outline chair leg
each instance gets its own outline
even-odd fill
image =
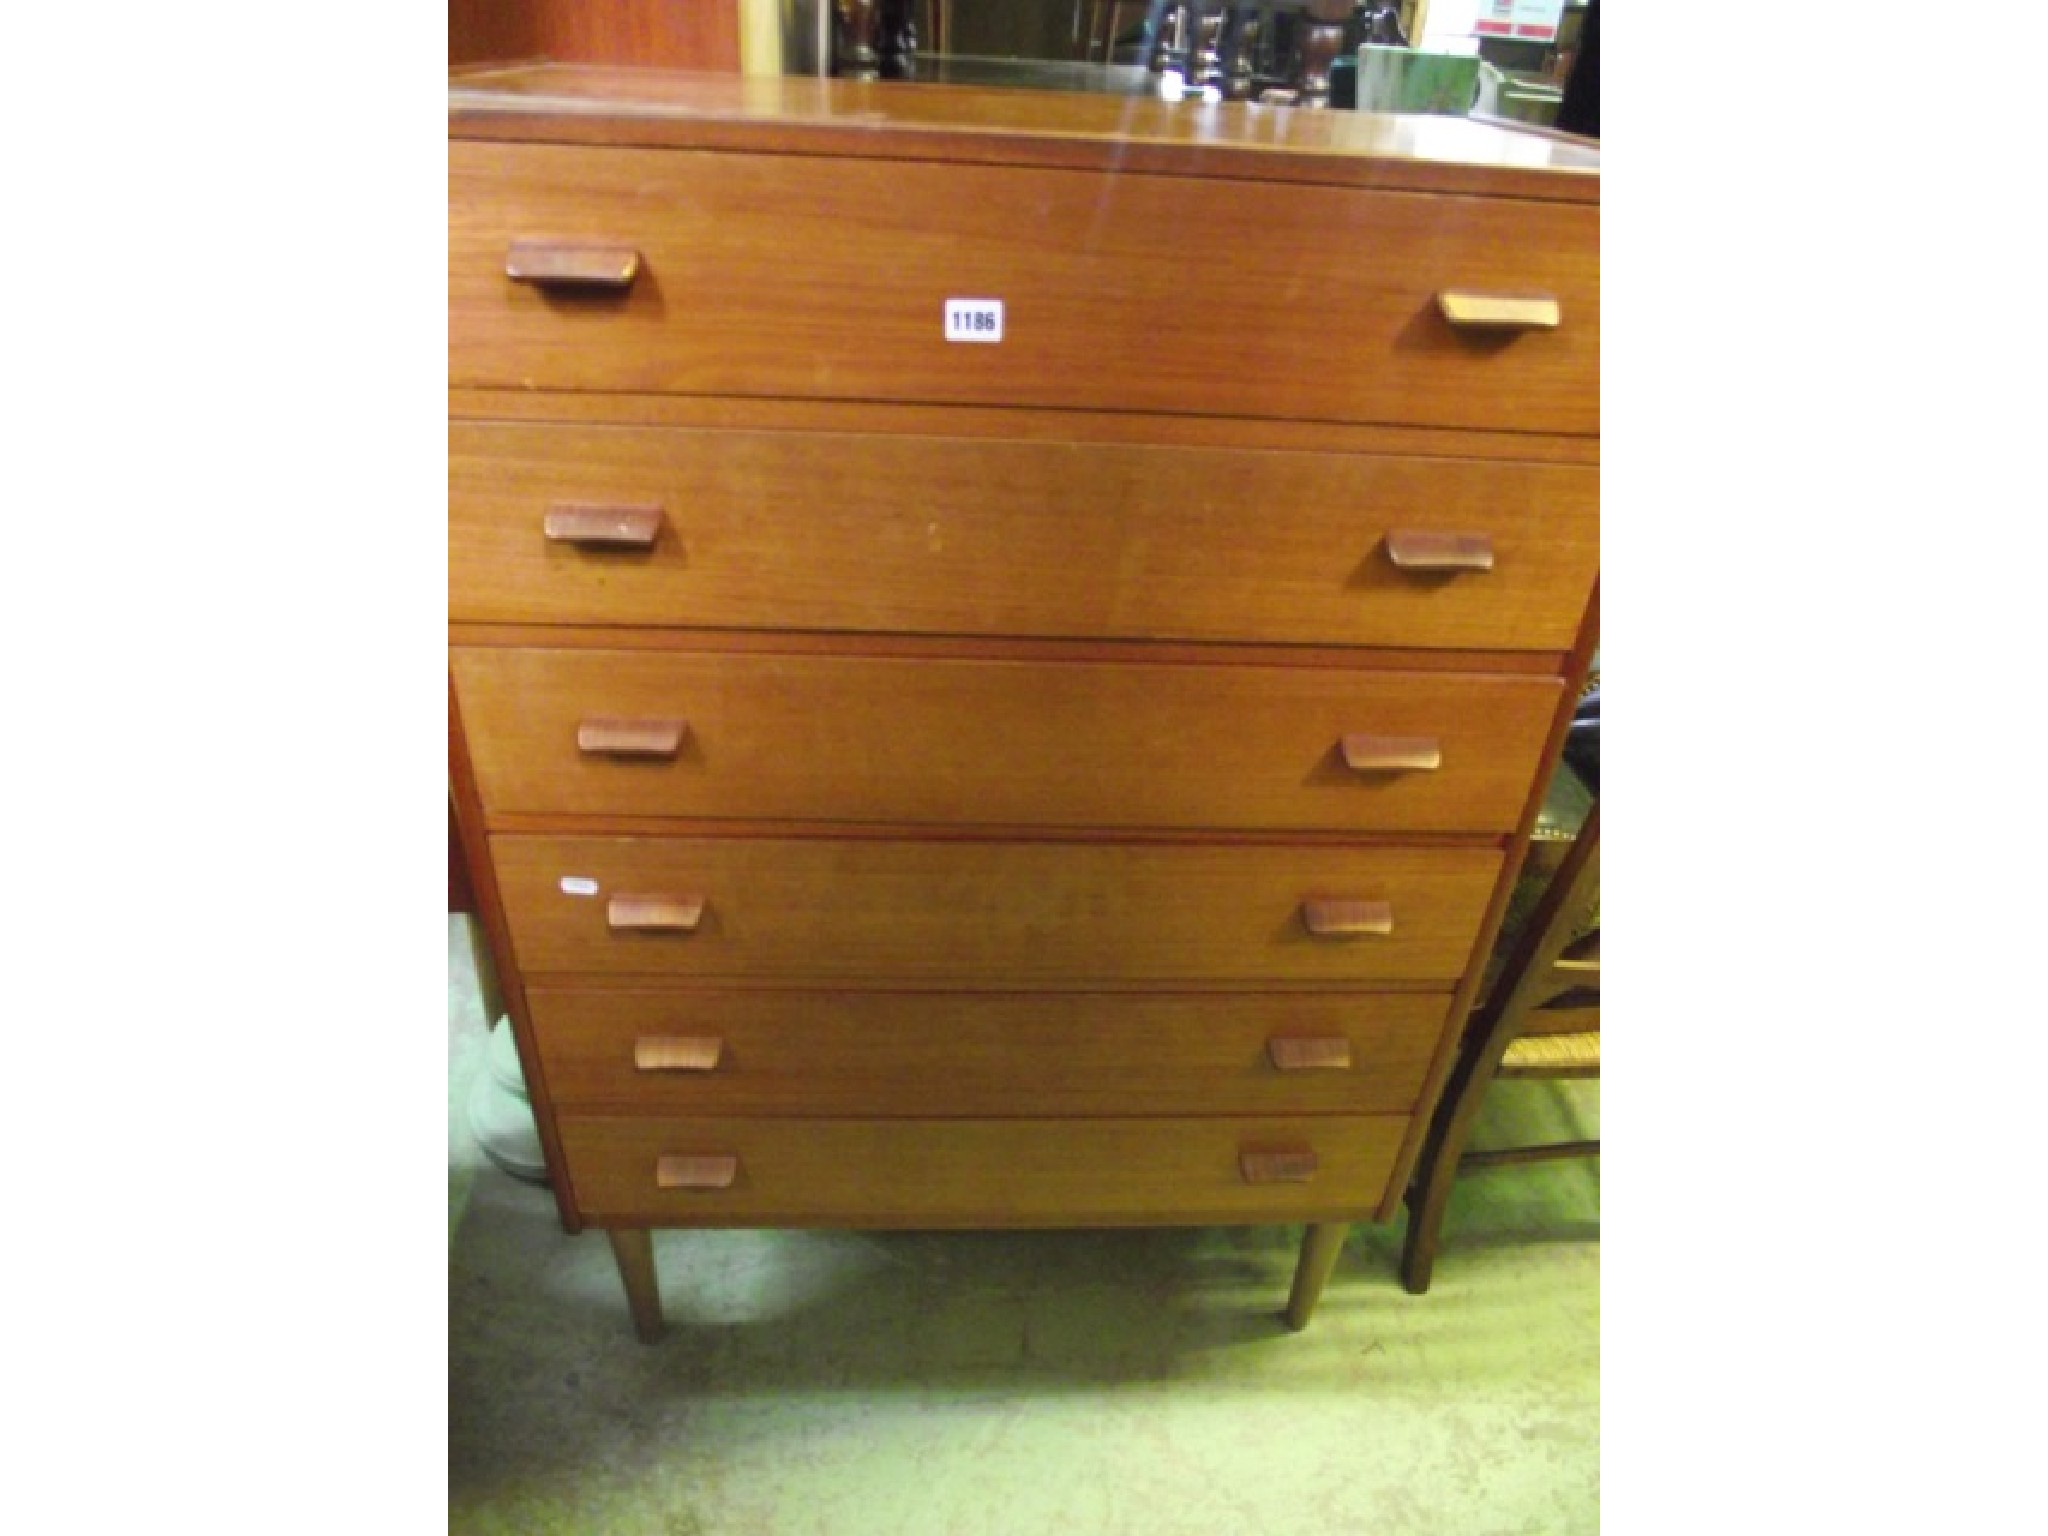
[[[645,1229],[608,1229],[607,1233],[627,1297],[636,1334],[642,1343],[656,1343],[664,1334],[660,1293],[653,1260],[651,1233]]]
[[[1430,1159],[1418,1172],[1423,1175],[1409,1192],[1409,1222],[1400,1261],[1402,1283],[1409,1294],[1424,1295],[1430,1287],[1442,1220],[1455,1167],[1455,1160]]]
[[[1409,1219],[1400,1263],[1403,1286],[1412,1294],[1425,1294],[1429,1288],[1442,1224],[1465,1144],[1497,1062],[1484,1061],[1482,1052],[1468,1051],[1460,1058],[1421,1153],[1408,1192]]]
[[[1291,1329],[1299,1331],[1306,1327],[1336,1263],[1349,1228],[1348,1222],[1310,1224],[1305,1234],[1284,1318]]]

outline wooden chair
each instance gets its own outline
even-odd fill
[[[1599,1074],[1598,845],[1600,808],[1595,800],[1576,839],[1510,947],[1481,1007],[1475,1010],[1408,1190],[1409,1222],[1401,1260],[1402,1281],[1409,1292],[1422,1295],[1428,1288],[1451,1186],[1460,1174],[1511,1164],[1598,1154],[1598,1139],[1473,1152],[1464,1148],[1490,1084],[1497,1078],[1597,1078]]]

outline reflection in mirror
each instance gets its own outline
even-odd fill
[[[848,77],[1154,95],[1170,99],[1251,100],[1320,106],[1329,96],[1332,63],[1369,40],[1398,44],[1405,35],[1398,0],[1048,0],[999,4],[969,0],[830,0],[822,49],[832,72]]]
[[[1586,0],[740,0],[750,29],[759,25],[784,73],[1145,96],[1175,101],[1231,101],[1459,116],[1474,112],[1546,123],[1553,119],[1579,49]]]

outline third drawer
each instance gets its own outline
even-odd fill
[[[1414,1107],[1444,1025],[1449,999],[1443,993],[1002,993],[709,988],[616,990],[535,986],[526,993],[550,1097],[561,1110],[698,1115],[915,1116],[1404,1113]]]
[[[959,657],[483,647],[456,650],[452,664],[482,798],[489,812],[1070,826],[1507,832],[1517,824],[1559,696],[1555,679],[1342,668]]]

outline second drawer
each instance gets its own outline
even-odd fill
[[[1448,1000],[1442,993],[1245,995],[764,990],[589,990],[540,986],[526,994],[550,1096],[565,1111],[723,1115],[889,1116],[1242,1114],[1407,1112],[1414,1106],[1444,1024]]]
[[[1005,415],[993,436],[892,431],[859,407],[834,410],[826,425],[720,401],[720,426],[634,426],[588,421],[453,421],[449,436],[449,616],[458,622],[679,625],[713,629],[1384,646],[1567,652],[1599,568],[1598,468],[1583,464],[1146,441],[1148,418],[1098,427],[1107,440],[1057,436],[1071,416]],[[565,511],[580,504],[637,513],[645,545],[590,543]],[[1462,562],[1474,538],[1493,555],[1490,568],[1396,563],[1401,534],[1451,536],[1450,557]]]
[[[1066,826],[1508,832],[1516,823],[1558,699],[1558,683],[1547,678],[1231,664],[978,659],[941,654],[858,655],[481,647],[456,650],[451,661],[483,802],[495,812]]]

